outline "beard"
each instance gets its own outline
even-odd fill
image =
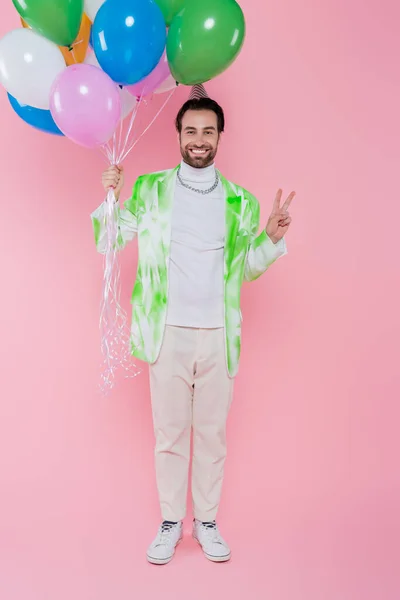
[[[194,168],[205,168],[211,165],[214,161],[215,157],[217,153],[217,147],[215,148],[208,144],[204,144],[200,147],[193,146],[189,144],[183,148],[181,145],[181,155],[185,163],[189,165]],[[204,154],[195,155],[193,151],[204,151]]]

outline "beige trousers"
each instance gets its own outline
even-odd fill
[[[220,500],[226,452],[226,422],[233,395],[233,379],[229,377],[226,367],[224,329],[199,329],[167,326],[159,358],[150,368],[150,381],[154,427],[156,440],[155,455],[156,477],[163,520],[179,521],[185,518],[192,429],[193,435],[192,485],[193,516],[202,521],[215,520]]]

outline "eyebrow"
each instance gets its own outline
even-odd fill
[[[216,127],[214,126],[208,126],[204,128],[203,127],[203,131],[209,130],[212,131],[216,131]],[[186,126],[184,130],[184,131],[193,130],[197,130],[197,128],[193,126]]]

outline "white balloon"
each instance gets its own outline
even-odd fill
[[[88,49],[87,53],[84,60],[84,64],[87,64],[101,68],[95,54],[92,50]]]
[[[135,97],[126,90],[117,86],[119,90],[121,98],[122,106],[122,120],[124,120],[132,111],[137,102],[137,98]],[[94,52],[89,51],[85,58],[84,63],[94,66],[101,69],[101,68]]]
[[[7,91],[21,103],[40,109],[49,109],[49,99],[51,87],[58,74],[66,68],[63,56],[57,45],[29,29],[25,28],[10,31],[0,41],[0,81]]]
[[[155,90],[154,94],[159,94],[164,93],[170,91],[176,87],[176,81],[173,77],[172,75],[169,75],[167,79]]]
[[[124,120],[132,111],[137,103],[137,98],[125,90],[120,88],[119,87],[122,105],[122,120]]]
[[[84,3],[84,10],[87,15],[92,22],[94,22],[94,20],[98,11],[104,2],[106,0],[85,0]]]

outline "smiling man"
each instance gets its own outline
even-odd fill
[[[210,561],[223,562],[230,559],[231,551],[219,532],[216,522],[221,493],[226,452],[226,422],[232,399],[234,379],[238,370],[241,342],[240,292],[243,281],[256,280],[278,258],[286,253],[285,236],[291,221],[288,211],[294,192],[281,205],[282,191],[278,190],[267,225],[259,234],[259,203],[249,192],[225,179],[215,166],[214,161],[225,125],[223,109],[207,96],[203,86],[195,86],[189,99],[177,114],[176,124],[182,160],[178,168],[139,177],[134,187],[132,197],[118,211],[120,249],[137,236],[139,249],[138,271],[132,297],[133,310],[131,336],[132,354],[150,364],[150,387],[156,444],[155,453],[156,475],[162,518],[157,535],[147,551],[148,562],[164,565],[170,561],[183,534],[182,522],[185,516],[191,441],[193,431],[192,483],[193,515],[193,535]],[[104,203],[92,215],[96,243],[99,251],[104,253],[107,243]],[[124,169],[119,165],[105,170],[102,181],[106,190],[113,186],[117,202],[124,184]]]

